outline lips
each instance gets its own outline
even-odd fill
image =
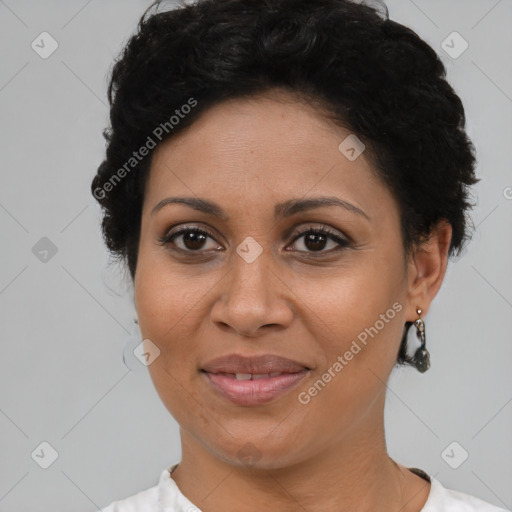
[[[310,368],[300,362],[272,354],[268,354],[252,357],[248,357],[237,354],[232,354],[211,360],[202,366],[201,371],[206,383],[218,394],[232,403],[241,406],[259,406],[270,403],[291,392],[309,373]]]
[[[208,372],[210,373],[214,373],[217,375],[235,379],[238,380],[253,380],[276,377],[282,375],[286,375],[292,373],[297,373],[295,372],[274,372],[267,374],[262,374],[256,373],[252,374],[248,373],[247,374],[243,373],[235,373],[237,374],[222,372]]]
[[[238,354],[231,354],[211,360],[202,366],[202,370],[208,373],[215,374],[225,374],[225,376],[243,380],[274,377],[284,374],[297,373],[309,368],[303,363],[279,356],[271,354],[249,357]]]

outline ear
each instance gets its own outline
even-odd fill
[[[412,322],[418,318],[416,310],[419,306],[422,311],[422,318],[426,314],[433,299],[438,292],[445,276],[448,259],[448,254],[452,233],[452,226],[443,218],[433,229],[427,241],[416,247],[409,259],[408,268],[408,289],[406,313],[406,320]]]

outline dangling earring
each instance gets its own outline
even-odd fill
[[[421,344],[419,348],[416,351],[412,359],[413,363],[419,372],[423,373],[427,371],[430,367],[430,355],[428,351],[425,346],[426,342],[425,326],[424,322],[421,317],[422,310],[417,306],[417,313],[419,317],[414,323],[416,330],[416,337],[420,340]]]

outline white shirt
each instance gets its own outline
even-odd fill
[[[108,506],[99,512],[201,512],[200,508],[187,499],[181,492],[176,483],[171,477],[171,473],[179,464],[175,464],[162,472],[158,484],[153,487],[121,500],[115,501]],[[445,488],[439,481],[428,474],[431,482],[431,489],[427,500],[420,512],[510,512],[512,511],[497,507],[476,497],[454,490]]]

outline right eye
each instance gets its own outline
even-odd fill
[[[160,245],[167,246],[172,250],[177,250],[183,252],[187,252],[191,253],[198,252],[204,252],[203,246],[207,238],[214,239],[212,234],[205,230],[194,227],[183,227],[181,228],[166,234],[162,237],[158,238]],[[208,250],[218,250],[218,244],[217,246]],[[174,242],[181,239],[181,243]]]

